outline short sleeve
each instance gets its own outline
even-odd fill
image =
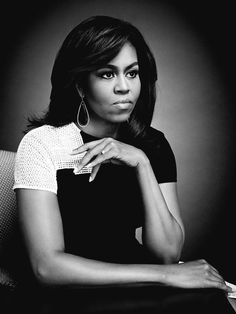
[[[14,175],[14,184],[13,188],[14,190],[19,188],[36,189],[48,191],[55,193],[57,193],[57,189],[56,172],[49,150],[41,140],[40,137],[35,136],[33,132],[28,132],[23,138],[20,143],[17,151],[15,164]]]
[[[177,171],[176,160],[172,149],[168,141],[163,133],[159,131],[152,128],[151,131],[151,136],[149,137],[148,144],[145,148],[147,154],[158,182],[158,183],[177,182]]]
[[[177,180],[177,171],[176,160],[172,149],[168,141],[164,135],[163,134],[162,139],[160,145],[160,152],[158,157],[159,161],[159,165],[155,165],[157,164],[155,162],[153,166],[154,167],[154,171],[156,174],[158,178],[158,182],[160,183],[171,182],[176,182]]]

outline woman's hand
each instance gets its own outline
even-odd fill
[[[196,261],[188,262],[184,263],[169,265],[167,267],[165,282],[168,286],[169,285],[182,288],[216,288],[221,289],[227,292],[230,292],[231,288],[227,286],[224,280],[217,270],[212,266],[204,260],[198,260]]]
[[[103,139],[90,142],[83,145],[73,150],[72,155],[76,155],[81,153],[86,152],[76,169],[76,173],[80,172],[80,171],[84,166],[93,167],[93,169],[90,177],[90,181],[94,180],[95,177],[102,163],[110,162],[116,164],[124,164],[131,167],[137,167],[141,163],[149,161],[147,157],[143,151],[135,147],[121,142],[112,138],[103,138]]]

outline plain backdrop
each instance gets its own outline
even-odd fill
[[[158,70],[158,94],[152,126],[164,132],[171,145],[176,157],[178,173],[178,190],[186,232],[186,242],[181,259],[188,260],[196,258],[205,258],[220,270],[228,281],[236,282],[234,245],[235,239],[235,179],[234,152],[235,138],[234,131],[235,79],[235,51],[234,47],[235,35],[235,25],[233,1],[216,2],[206,1],[184,1],[112,0],[94,1],[90,0],[44,1],[12,1],[1,5],[1,53],[0,64],[1,68],[0,101],[0,149],[16,151],[26,125],[26,118],[33,113],[40,113],[48,107],[50,91],[50,76],[55,56],[62,42],[69,31],[82,20],[92,15],[109,15],[128,20],[141,30],[156,58]]]

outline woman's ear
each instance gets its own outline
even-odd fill
[[[77,85],[79,84],[75,84],[77,90],[79,94],[81,99],[85,98],[84,97],[84,93],[82,88]]]

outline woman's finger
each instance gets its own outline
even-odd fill
[[[78,166],[77,167],[77,171],[80,171],[83,167],[87,165],[87,167],[92,167],[99,163],[100,163],[108,159],[109,159],[109,155],[106,154],[107,157],[105,159],[104,154],[105,153],[106,153],[112,148],[115,146],[114,141],[108,138],[106,138],[101,141],[97,142],[96,146],[94,142],[93,141],[92,145],[88,145],[87,147],[90,147],[86,153],[80,161]],[[95,159],[98,162],[94,163]],[[97,155],[97,159],[96,157]]]
[[[97,140],[90,142],[86,143],[82,145],[77,148],[73,149],[71,153],[70,154],[70,155],[74,155],[85,152],[86,151],[93,148],[97,145],[104,141],[104,139],[99,139],[101,140]]]
[[[97,164],[97,165],[93,167],[91,174],[89,178],[89,182],[92,182],[95,178],[100,168],[101,164]]]
[[[105,154],[110,150],[115,147],[115,143],[114,142],[110,142],[106,145],[105,145],[101,152],[101,154],[105,155],[103,154]]]
[[[221,276],[216,268],[204,260],[200,260],[200,264],[204,267],[204,271],[208,273],[210,276],[214,276],[213,277],[218,279],[219,280],[223,281],[223,280],[222,276]]]
[[[97,165],[105,162],[112,159],[112,158],[116,157],[116,154],[114,150],[112,149],[108,149],[110,150],[104,150],[100,153],[102,154],[97,155],[97,157],[91,162],[86,166],[90,167],[93,167]]]
[[[225,280],[214,280],[210,279],[208,280],[209,286],[210,288],[211,286],[225,291],[228,292],[230,292],[230,289],[229,288],[224,281]]]
[[[216,269],[210,265],[209,266],[209,270],[208,268],[209,275],[210,275],[217,278],[221,280],[223,280],[223,278],[222,277]]]
[[[79,172],[83,167],[87,165],[87,167],[92,167],[92,165],[88,164],[94,158],[98,155],[102,153],[101,152],[104,148],[105,147],[105,143],[104,142],[100,142],[100,143],[96,145],[91,149],[89,149],[86,153],[81,159],[78,165],[77,166],[77,171]]]
[[[222,276],[221,276],[219,272],[216,268],[209,264],[209,271],[211,274],[213,276],[217,278],[223,282],[224,282],[224,280]]]
[[[215,272],[219,274],[219,272],[214,266],[210,265],[211,267]]]

